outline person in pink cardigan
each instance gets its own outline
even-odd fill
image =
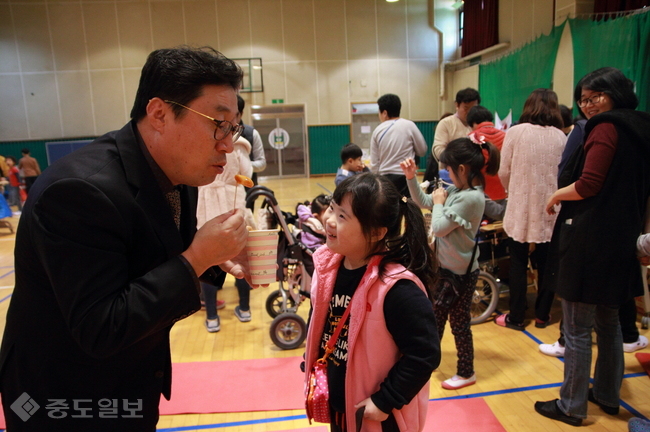
[[[546,203],[557,189],[558,165],[567,140],[561,129],[563,125],[556,92],[546,89],[536,89],[527,99],[518,125],[512,127],[507,131],[501,151],[501,163],[498,175],[508,194],[508,201],[503,222],[503,227],[507,235],[511,238],[509,246],[510,258],[509,302],[510,312],[499,316],[494,320],[497,325],[517,330],[525,330],[524,319],[527,306],[526,294],[527,290],[527,273],[530,246],[534,244],[538,278],[538,292],[535,307],[536,327],[545,327],[550,321],[549,315],[554,296],[552,291],[545,289],[543,281],[543,274],[556,216],[546,213]]]
[[[421,210],[412,200],[402,197],[390,180],[372,173],[364,173],[347,178],[335,190],[329,208],[325,214],[326,243],[313,254],[315,269],[311,294],[312,309],[306,344],[306,385],[313,365],[325,352],[325,347],[348,307],[349,315],[327,360],[330,426],[332,432],[357,431],[369,432],[402,431],[423,431],[428,403],[430,375],[440,364],[440,345],[429,291],[435,282],[436,262],[428,243]],[[405,231],[399,230],[404,222]]]

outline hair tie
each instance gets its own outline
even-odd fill
[[[469,139],[474,143],[481,146],[482,148],[485,143],[486,143],[485,138],[486,137],[482,135],[478,135],[475,132],[468,135]]]
[[[480,145],[481,147],[482,148],[488,150],[489,150],[488,144],[485,142]]]
[[[407,204],[408,200],[409,199],[405,196],[404,195],[401,199],[401,201],[403,204]]]

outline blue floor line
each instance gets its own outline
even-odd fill
[[[242,426],[256,424],[279,422],[284,421],[298,420],[307,419],[306,415],[297,415],[293,416],[279,417],[272,418],[251,420],[236,422],[221,423],[195,426],[174,427],[174,428],[157,429],[157,432],[175,432],[199,430],[230,427],[237,426]]]
[[[8,294],[8,295],[1,299],[0,298],[0,303],[4,302],[6,300],[12,296],[12,294]]]
[[[0,279],[1,279],[8,276],[16,271],[17,270],[12,269],[11,271],[6,273],[1,276],[0,275]]]

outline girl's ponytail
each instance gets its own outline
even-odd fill
[[[489,142],[485,142],[480,147],[488,152],[486,165],[486,173],[490,175],[496,175],[498,172],[500,164],[500,152],[496,146]]]
[[[469,168],[468,179],[469,187],[472,188],[477,178],[479,183],[484,186],[485,180],[481,171],[485,166],[487,175],[497,175],[500,163],[500,152],[493,144],[486,142],[484,137],[474,132],[466,138],[459,138],[450,142],[440,156],[440,161],[446,165],[456,173],[460,165],[465,165]]]
[[[427,290],[430,299],[433,299],[433,290],[437,277],[437,261],[428,242],[423,213],[413,200],[402,197],[399,204],[400,220],[404,220],[404,229],[402,234],[393,239],[387,239],[387,249],[380,264],[381,271],[387,263],[394,262],[401,264],[419,278]]]

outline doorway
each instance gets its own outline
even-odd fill
[[[272,105],[270,106],[253,106],[251,111],[253,127],[259,132],[263,142],[267,166],[265,170],[260,175],[273,178],[296,177],[309,177],[309,156],[304,111],[304,105]]]

